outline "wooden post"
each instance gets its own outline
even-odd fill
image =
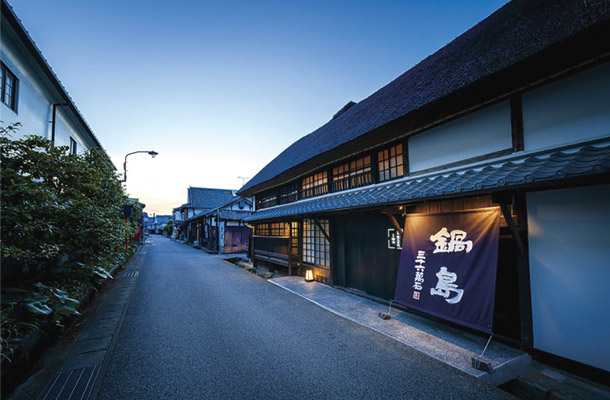
[[[288,253],[288,276],[292,276],[292,223],[288,221],[289,229],[289,234]]]

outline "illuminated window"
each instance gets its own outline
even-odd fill
[[[329,231],[329,220],[317,220],[318,224],[312,219],[305,219],[303,222],[303,261],[312,264],[320,266],[330,267],[330,243],[320,228],[320,225],[328,235]]]
[[[295,255],[299,254],[299,223],[297,222],[292,222],[291,225],[291,252],[294,256]]]
[[[290,225],[287,223],[265,223],[261,224],[255,225],[255,235],[260,236],[289,237],[290,233]]]
[[[10,108],[16,112],[17,100],[16,102],[17,92],[17,88],[18,80],[14,74],[3,64],[1,64],[1,92],[0,96],[3,103]]]
[[[367,156],[350,162],[350,188],[358,187],[368,185],[372,183],[371,166],[371,156]]]
[[[404,175],[404,164],[402,144],[396,145],[378,152],[378,161],[379,181],[383,181],[399,177]]]
[[[345,190],[349,188],[349,163],[347,163],[333,168],[333,174],[332,191],[338,191]]]
[[[371,156],[366,156],[338,166],[333,169],[332,191],[339,191],[362,186],[368,185],[372,183],[371,162]]]
[[[306,178],[302,182],[302,197],[304,198],[316,196],[324,194],[328,192],[328,186],[327,171],[322,171],[324,172],[317,173]]]

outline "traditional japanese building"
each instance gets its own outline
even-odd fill
[[[327,123],[288,147],[257,174],[237,194],[255,197],[255,213],[246,220],[254,225],[253,261],[303,275],[310,268],[318,281],[382,299],[419,298],[417,262],[402,248],[421,238],[432,246],[426,256],[439,251],[466,251],[469,234],[442,224],[419,239],[411,221],[426,220],[486,211],[497,214],[486,235],[494,236],[494,251],[474,260],[469,267],[493,272],[486,281],[471,280],[477,285],[491,288],[491,297],[473,305],[474,312],[488,312],[493,322],[484,330],[543,359],[592,376],[606,376],[610,370],[610,299],[607,288],[610,277],[610,42],[610,4],[606,1],[512,1],[384,87],[358,103],[350,102]],[[443,275],[427,275],[421,294],[429,296],[440,289],[441,277],[456,288],[467,286],[448,264]],[[423,312],[456,322],[439,311]],[[406,273],[411,279],[407,286],[399,278]],[[437,248],[431,238],[444,240]]]
[[[178,226],[181,230],[181,238],[190,243],[200,243],[202,232],[198,224],[192,222],[193,217],[200,216],[209,211],[234,199],[235,197],[235,191],[228,189],[205,188],[197,187],[189,187],[187,194],[187,202],[179,207],[179,211],[182,215],[180,219],[176,221]]]
[[[186,224],[192,227],[191,231],[201,232],[197,242],[209,251],[224,254],[246,252],[247,248],[248,242],[252,235],[252,229],[245,224],[244,220],[252,214],[253,208],[251,199],[235,196],[232,200],[213,209],[195,216],[186,220]]]

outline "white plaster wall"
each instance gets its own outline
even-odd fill
[[[511,148],[512,144],[510,106],[508,100],[497,104],[418,134],[409,138],[408,150],[410,171],[415,172]]]
[[[610,371],[610,208],[610,185],[596,186],[528,193],[527,200],[529,248],[534,347],[544,351]]]
[[[78,122],[74,121],[70,115],[66,112],[64,107],[58,107],[56,111],[55,144],[58,146],[70,146],[70,138],[73,138],[77,143],[77,151],[80,152],[86,149],[94,147],[95,145],[92,141],[87,139],[87,137],[82,135],[75,127],[79,125]]]
[[[21,127],[17,135],[12,135],[13,140],[29,135],[39,135],[50,139],[50,134],[51,106],[53,98],[50,88],[46,86],[39,72],[35,69],[27,56],[20,50],[15,41],[15,36],[5,19],[2,19],[0,57],[4,63],[18,79],[18,87],[17,108],[16,112],[0,101],[0,118],[5,126],[17,122],[21,122]]]
[[[606,63],[573,75],[551,84],[523,94],[524,146],[526,151],[533,151],[605,137],[610,137],[610,61]]]
[[[52,135],[51,123],[52,119],[52,103],[64,103],[60,96],[28,52],[20,45],[20,41],[5,19],[2,18],[0,55],[1,61],[18,77],[18,87],[16,112],[0,101],[0,119],[5,126],[20,121],[21,126],[17,134],[11,136],[14,140],[30,135],[37,135],[50,139]],[[69,146],[71,136],[78,143],[77,147],[79,151],[96,146],[85,127],[66,111],[66,107],[56,107],[55,144]]]

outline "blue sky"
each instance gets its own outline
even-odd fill
[[[187,186],[196,186],[238,189],[242,185],[237,176],[252,177],[287,146],[325,123],[347,102],[362,100],[446,44],[503,5],[505,1],[242,1],[139,1],[8,0],[119,169],[127,152],[155,149],[160,154],[156,159],[140,154],[129,157],[127,191],[148,205],[147,211],[165,214],[186,201]]]

